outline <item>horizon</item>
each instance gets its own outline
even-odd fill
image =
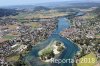
[[[87,0],[89,1],[85,0],[80,0],[82,1],[78,0],[48,0],[50,1],[46,0],[15,0],[17,1],[13,0],[2,0],[4,1],[0,1],[0,7],[10,6],[23,5],[34,5],[43,3],[56,2],[61,2],[65,1],[68,2],[66,1],[71,2],[71,1],[74,2],[98,2],[100,0]]]

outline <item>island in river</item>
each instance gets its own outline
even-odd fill
[[[68,66],[72,66],[72,63],[60,63],[62,64],[54,63],[47,63],[41,62],[41,61],[38,54],[39,51],[48,46],[49,43],[50,45],[51,41],[59,41],[63,43],[65,47],[67,47],[67,49],[65,48],[61,53],[59,57],[57,58],[60,59],[58,58],[63,59],[73,59],[75,54],[78,52],[76,51],[80,51],[79,50],[78,46],[71,41],[70,41],[67,39],[61,36],[60,35],[59,33],[63,30],[67,28],[70,28],[70,23],[68,22],[69,20],[63,17],[62,18],[58,18],[57,26],[55,30],[54,29],[53,33],[48,37],[49,38],[41,42],[35,46],[34,45],[32,49],[24,58],[27,63],[29,63],[29,65],[34,66],[63,66],[67,65]]]
[[[65,48],[64,44],[62,42],[56,41],[51,41],[51,43],[45,48],[39,51],[39,57],[42,61],[47,62],[51,62],[52,59],[57,57]]]
[[[25,65],[25,63],[29,64],[27,66],[66,66],[72,66],[73,63],[50,63],[42,62],[41,59],[44,61],[44,60],[48,61],[46,60],[53,58],[58,55],[57,59],[77,59],[81,60],[82,57],[87,58],[87,57],[100,59],[100,37],[99,39],[100,33],[99,27],[100,29],[100,19],[98,13],[96,13],[95,8],[90,8],[89,12],[86,11],[89,9],[81,10],[83,11],[81,13],[77,12],[77,13],[75,12],[80,10],[82,9],[73,9],[72,7],[71,12],[70,12],[66,10],[65,11],[61,8],[62,10],[57,9],[53,10],[52,9],[48,11],[46,10],[47,11],[42,10],[34,12],[33,11],[29,12],[25,11],[21,11],[19,15],[13,16],[0,17],[0,56],[0,60],[2,60],[3,64],[1,65],[8,64],[8,66],[10,61],[10,65],[16,64],[14,65],[16,66]],[[52,42],[53,41],[58,41],[62,43],[64,47],[60,47],[60,49],[58,49],[58,46],[52,45],[56,49],[50,49],[53,47],[47,48]],[[79,64],[75,64],[79,66],[80,66],[80,62]],[[76,52],[80,50],[81,50],[79,53]],[[71,15],[68,16],[69,12]],[[86,65],[92,65],[90,64],[85,64]],[[98,12],[99,9],[97,9],[97,12]],[[46,51],[43,50],[46,48]],[[42,49],[43,51],[41,54]],[[92,64],[93,66],[95,63]],[[85,13],[84,15],[82,14]],[[62,52],[57,52],[60,51]],[[91,9],[91,13],[90,11]],[[95,12],[93,12],[94,10]],[[66,48],[67,46],[67,50]],[[83,65],[82,63],[81,65]],[[58,44],[59,46],[59,43]],[[79,48],[80,46],[80,49]],[[28,51],[30,52],[27,52]]]
[[[62,14],[60,18],[60,16],[53,17],[49,18],[38,18],[30,19],[26,19],[26,17],[22,19],[22,17],[18,19],[17,20],[17,16],[20,17],[17,15],[15,19],[10,18],[13,16],[2,18],[4,17],[1,17],[0,28],[2,29],[0,35],[1,33],[0,38],[1,36],[0,40],[3,39],[3,40],[2,42],[1,40],[1,45],[2,45],[0,49],[2,49],[0,50],[4,52],[0,53],[5,55],[6,56],[1,56],[2,61],[3,60],[2,58],[8,59],[7,60],[7,62],[13,62],[10,64],[14,64],[18,66],[19,63],[20,65],[20,61],[22,61],[26,63],[31,66],[58,66],[58,65],[50,63],[48,64],[41,62],[41,60],[37,57],[39,57],[38,52],[44,48],[48,46],[49,43],[53,40],[59,41],[63,43],[65,47],[72,47],[70,48],[64,49],[58,58],[63,58],[61,59],[68,57],[68,58],[72,58],[76,52],[77,52],[78,48],[76,45],[65,38],[60,36],[59,33],[66,28],[70,28],[70,24],[66,18],[65,17],[61,17],[64,16],[65,14],[65,13],[64,11],[64,15]],[[28,51],[29,51],[31,52],[26,53],[28,47]],[[7,22],[10,20],[11,20],[11,22]],[[7,41],[5,40],[4,39],[7,39]],[[50,14],[53,12],[49,13]],[[5,60],[4,62],[6,62]]]

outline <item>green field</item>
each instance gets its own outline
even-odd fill
[[[34,30],[35,27],[36,28],[40,27],[38,22],[31,22],[30,24]]]
[[[94,66],[97,60],[96,56],[94,55],[96,54],[91,53],[79,59],[79,63],[77,63],[77,66]]]
[[[16,38],[14,37],[16,36],[5,35],[7,36],[3,36],[3,38],[8,40]]]
[[[21,55],[14,55],[6,58],[8,59],[6,60],[11,61],[18,61],[18,60],[20,56]]]
[[[96,36],[100,36],[100,32],[99,34],[96,34]]]

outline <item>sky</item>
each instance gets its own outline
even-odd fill
[[[66,1],[100,1],[98,0],[0,0],[0,6],[4,6],[17,5],[32,5],[36,4],[49,2],[53,2]]]

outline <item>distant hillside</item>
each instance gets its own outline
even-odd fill
[[[30,5],[20,5],[12,6],[2,7],[4,8],[8,8],[12,9],[23,10],[23,9],[28,10],[32,10],[30,11],[36,10],[34,11],[43,10],[49,10],[49,8],[59,8],[57,9],[62,8],[68,8],[75,7],[76,9],[76,7],[80,8],[93,7],[100,6],[100,1],[96,2],[98,1],[94,2],[90,1],[91,2],[84,0],[86,1],[83,0],[79,0],[81,1],[68,1],[56,2],[52,2],[44,3],[36,4],[32,5],[34,4]]]
[[[13,5],[15,6],[11,5],[13,6],[6,6],[1,8],[12,9],[22,10],[25,9],[34,9],[35,6],[33,5],[15,5],[17,6]]]
[[[94,10],[92,11],[95,13],[100,14],[100,7]]]
[[[98,14],[97,18],[99,18],[100,20],[100,7],[96,9],[91,12]]]
[[[51,9],[43,6],[36,6],[34,9],[34,11],[46,10],[46,11]]]
[[[38,4],[36,4],[40,6],[44,6],[52,8],[58,7],[56,8],[61,7],[81,7],[79,8],[84,7],[90,7],[95,6],[93,7],[98,6],[100,6],[100,2],[87,2],[89,1],[85,2],[80,0],[81,1],[68,1],[56,2],[44,3]]]
[[[86,3],[72,3],[73,6],[72,7],[84,8],[95,7],[100,7],[100,3],[88,2]]]
[[[18,14],[19,13],[15,10],[11,9],[2,9],[1,7],[0,12],[0,17],[13,15],[14,16]]]

